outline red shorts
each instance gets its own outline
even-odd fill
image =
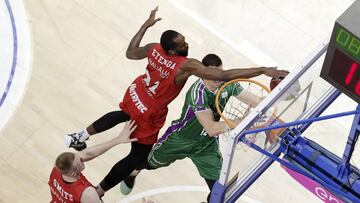
[[[145,93],[141,91],[141,88],[137,89],[136,85],[132,84],[128,89],[124,96],[123,101],[119,105],[121,109],[125,112],[131,116],[129,117],[137,123],[137,127],[133,133],[132,132],[131,138],[138,138],[138,142],[142,144],[153,144],[157,142],[158,133],[165,123],[165,121],[168,110],[167,106],[163,107],[159,107],[155,101],[149,96]]]

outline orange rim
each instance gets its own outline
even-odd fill
[[[223,114],[220,109],[219,102],[218,103],[220,95],[224,88],[230,84],[237,82],[249,82],[255,84],[259,86],[267,92],[269,93],[271,92],[270,89],[261,83],[257,81],[249,79],[235,79],[227,82],[223,85],[220,88],[217,92],[216,95],[216,102],[215,100],[216,105],[216,109],[218,113],[219,113],[221,117],[225,122],[231,129],[235,128],[236,126],[233,122],[227,119]]]

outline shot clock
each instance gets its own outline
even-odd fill
[[[336,21],[333,30],[324,63],[321,72],[321,77],[347,95],[358,103],[360,103],[360,1],[355,1]]]

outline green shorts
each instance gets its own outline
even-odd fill
[[[183,159],[187,157],[190,158],[197,168],[199,173],[203,178],[211,180],[217,180],[219,179],[222,163],[222,158],[221,154],[219,150],[219,144],[216,138],[206,137],[202,138],[204,139],[194,140],[182,137],[178,133],[173,133],[164,141],[155,144],[153,148],[148,157],[148,161],[150,166],[154,168],[158,168],[163,167],[169,165],[177,160]]]

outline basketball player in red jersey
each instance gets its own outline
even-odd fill
[[[132,134],[132,138],[137,138],[138,142],[132,142],[131,151],[125,158],[116,163],[108,174],[98,186],[98,192],[101,196],[105,192],[120,182],[133,171],[137,165],[144,163],[154,143],[156,143],[159,131],[164,124],[168,110],[167,105],[177,97],[189,77],[193,75],[206,79],[213,80],[226,81],[237,78],[249,78],[264,74],[271,77],[285,77],[289,72],[270,68],[263,67],[255,68],[246,68],[226,70],[215,69],[205,67],[199,60],[187,58],[188,52],[188,46],[183,35],[173,30],[168,30],[163,33],[159,43],[151,43],[144,46],[139,45],[147,29],[152,26],[162,18],[154,18],[158,8],[155,8],[140,29],[131,40],[126,52],[127,59],[138,60],[147,58],[148,64],[144,74],[137,77],[127,90],[120,105],[121,111],[116,111],[106,114],[82,131],[65,136],[65,142],[68,147],[72,147],[79,151],[87,147],[85,141],[91,135],[105,131],[122,122],[132,119],[137,123],[138,127]]]
[[[59,155],[56,160],[55,165],[51,173],[48,184],[49,184],[52,197],[51,203],[60,203],[64,202],[75,203],[99,203],[100,199],[95,188],[85,177],[81,172],[84,170],[85,166],[83,162],[91,160],[102,154],[111,148],[121,143],[127,143],[138,140],[136,138],[130,139],[130,134],[135,130],[136,126],[132,120],[131,122],[127,122],[121,133],[116,137],[106,142],[89,148],[79,153],[65,152]]]

